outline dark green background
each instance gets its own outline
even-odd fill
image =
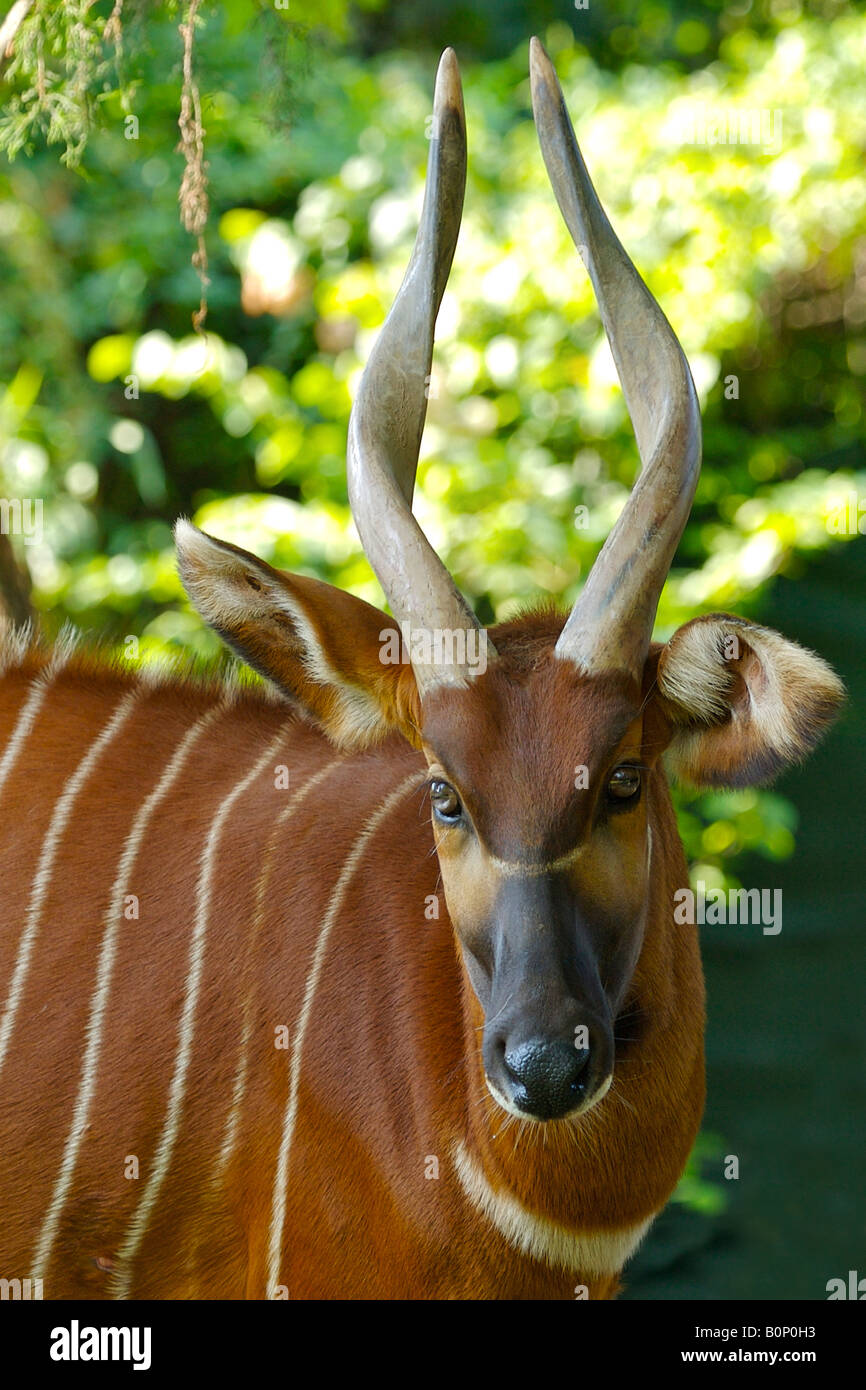
[[[760,864],[742,866],[742,878],[751,885],[783,889],[783,930],[774,938],[743,927],[701,927],[708,996],[706,1129],[725,1138],[720,1151],[739,1156],[739,1180],[724,1182],[729,1205],[723,1215],[707,1219],[680,1205],[669,1206],[627,1273],[625,1298],[826,1299],[826,1281],[866,1268],[866,1068],[864,1064],[864,806],[866,771],[866,547],[858,545],[819,561],[806,581],[779,580],[769,596],[761,616],[786,634],[822,652],[845,678],[851,700],[843,721],[806,767],[785,777],[780,786],[800,808],[797,856],[768,875]]]

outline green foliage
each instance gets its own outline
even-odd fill
[[[62,161],[70,167],[78,167],[92,131],[106,123],[104,104],[131,113],[145,73],[140,61],[146,49],[168,59],[167,72],[176,76],[181,44],[176,37],[174,55],[163,31],[169,23],[175,34],[191,11],[189,0],[68,0],[61,6],[50,0],[34,0],[15,32],[2,76],[8,90],[0,123],[0,152],[12,158],[22,150],[32,154],[40,140],[63,145]],[[307,62],[307,41],[311,35],[349,36],[349,0],[319,0],[314,12],[299,20],[294,0],[199,0],[193,17],[198,30],[217,20],[230,41],[255,31],[259,48],[257,69],[266,79],[265,109],[276,124],[287,122],[294,112],[295,72]],[[377,8],[379,0],[362,0],[361,12]]]
[[[724,1187],[709,1174],[718,1175],[723,1171],[724,1144],[720,1136],[708,1131],[702,1131],[697,1138],[682,1176],[671,1198],[672,1202],[681,1204],[707,1216],[717,1216],[726,1209],[727,1201]]]
[[[552,25],[568,28],[576,41],[591,51],[600,65],[617,71],[636,61],[649,67],[665,64],[683,71],[705,66],[716,59],[726,38],[745,30],[766,37],[797,24],[804,17],[830,21],[848,7],[844,0],[680,0],[668,5],[655,0],[528,0],[438,0],[434,7],[428,0],[388,0],[374,16],[361,16],[358,27],[362,43],[371,50],[397,46],[436,53],[448,43],[479,58],[506,57],[532,33],[545,33]]]
[[[63,162],[72,167],[78,166],[101,104],[117,95],[127,108],[134,90],[123,77],[121,27],[112,4],[94,5],[92,0],[77,0],[58,6],[45,0],[35,0],[11,40],[12,55],[2,75],[11,88],[0,123],[0,150],[12,158],[21,150],[32,151],[37,137],[42,136],[48,144],[64,144]]]

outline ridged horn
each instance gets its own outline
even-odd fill
[[[435,322],[453,258],[461,220],[466,172],[465,122],[459,69],[453,49],[444,51],[437,73],[425,196],[418,233],[405,277],[365,368],[350,417],[347,468],[350,506],[365,552],[380,581],[396,619],[416,632],[457,634],[457,639],[447,653],[453,660],[426,661],[413,655],[413,667],[421,698],[440,685],[462,684],[496,656],[493,647],[413,516],[411,505],[426,409]],[[473,633],[485,660],[471,663],[459,660],[461,632]]]
[[[701,429],[698,401],[686,358],[670,325],[614,233],[594,189],[576,141],[555,70],[540,41],[531,40],[530,65],[533,111],[543,156],[561,212],[590,275],[636,437],[643,469],[628,501],[599,554],[558,641],[555,653],[588,673],[623,671],[639,679],[650,642],[658,601],[689,514],[700,469]]]

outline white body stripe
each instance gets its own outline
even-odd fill
[[[115,1297],[129,1298],[133,1262],[138,1251],[169,1166],[178,1134],[194,1031],[198,996],[203,969],[207,929],[211,902],[211,880],[217,848],[223,827],[234,804],[276,756],[286,737],[284,728],[269,744],[248,773],[224,800],[212,823],[202,855],[197,891],[196,910],[179,1036],[164,1125],[153,1160],[147,1185],[117,1254],[117,1271],[115,1277]]]
[[[493,1190],[477,1158],[471,1155],[463,1142],[455,1144],[452,1156],[458,1178],[467,1198],[503,1236],[511,1247],[530,1257],[584,1278],[610,1277],[617,1274],[645,1236],[656,1215],[634,1225],[608,1231],[573,1231],[547,1218],[530,1212],[509,1192]]]
[[[256,884],[255,915],[247,950],[251,951],[255,948],[263,918],[266,889],[272,868],[273,854],[283,826],[306,798],[335,768],[343,765],[344,759],[338,756],[314,773],[292,796],[278,817],[268,843],[265,862]],[[248,1052],[252,1031],[252,1014],[248,996],[245,1003],[239,1062],[236,1069],[230,1112],[217,1165],[217,1176],[221,1174],[229,1160],[236,1144],[241,1111],[246,1089],[249,1059]]]
[[[318,937],[311,967],[306,982],[301,1010],[292,1046],[289,1092],[284,1117],[274,1184],[268,1258],[267,1297],[274,1297],[279,1281],[287,1197],[287,1187],[290,1153],[297,1111],[303,1043],[323,965],[329,937],[349,883],[370,840],[392,809],[408,791],[426,781],[426,773],[413,773],[397,786],[367,821],[348,854],[331,895]]]
[[[138,697],[138,691],[131,691],[121,701],[110,721],[94,741],[66,784],[54,810],[43,844],[31,892],[25,926],[20,942],[5,1009],[0,1026],[0,1072],[2,1070],[24,988],[34,945],[40,926],[43,906],[51,881],[56,853],[77,797],[107,745],[111,742],[130,714]]]
[[[0,762],[0,793],[3,788],[23,746],[32,731],[37,716],[45,698],[46,688],[44,683],[37,682],[32,687],[19,713],[18,719]]]
[[[12,626],[9,618],[4,613],[0,618],[0,677],[20,666],[34,643],[33,623],[29,621],[19,626]]]
[[[139,809],[123,849],[106,916],[94,990],[86,1032],[87,1042],[81,1070],[73,1117],[52,1199],[39,1237],[33,1262],[34,1277],[44,1278],[86,1127],[96,1084],[104,1017],[111,986],[124,899],[144,834],[155,810],[177,779],[192,748],[221,712],[224,706],[217,706],[199,718],[183,737],[159,780]]]
[[[58,641],[51,659],[41,673],[34,678],[30,692],[22,707],[0,763],[0,794],[26,740],[30,735],[51,683],[65,664],[74,648],[74,640],[68,633],[64,641]]]

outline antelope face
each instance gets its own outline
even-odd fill
[[[648,897],[647,761],[637,692],[622,681],[586,678],[553,654],[561,620],[542,619],[536,642],[528,645],[524,628],[518,657],[509,652],[507,635],[494,634],[500,661],[464,690],[430,697],[424,708],[424,750],[428,761],[431,810],[445,897],[471,983],[485,1014],[482,1054],[487,1085],[497,1102],[514,1115],[538,1121],[584,1112],[603,1096],[611,1082],[614,1056],[613,1024],[621,1009],[642,944]]]

